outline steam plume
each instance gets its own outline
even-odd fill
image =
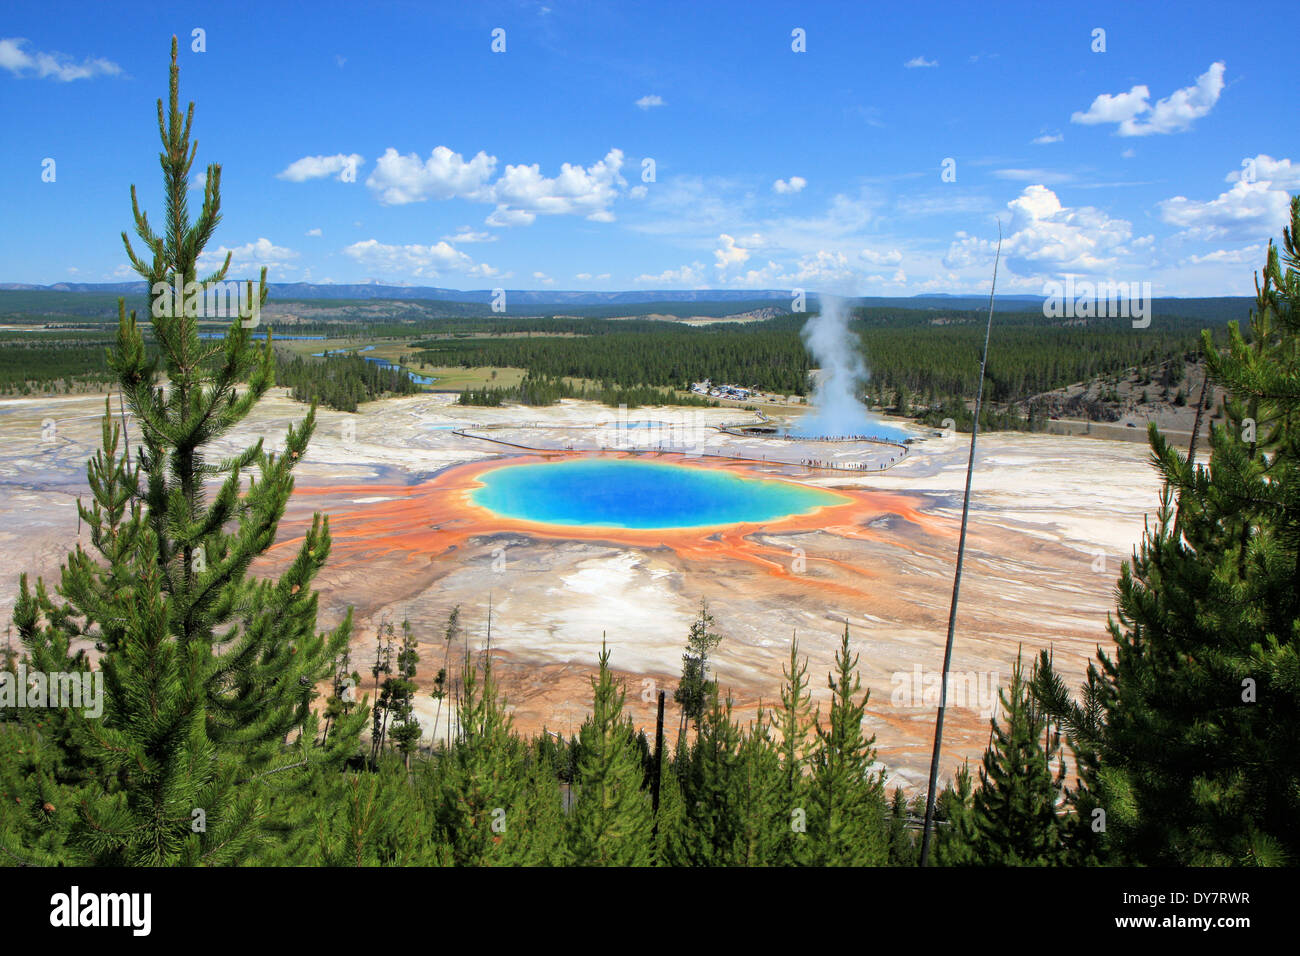
[[[844,298],[822,294],[820,298],[820,312],[808,320],[800,334],[821,373],[815,384],[812,400],[813,408],[798,421],[794,431],[804,435],[842,436],[873,433],[880,430],[880,425],[857,397],[870,377],[862,357],[859,339],[849,328],[850,311]]]

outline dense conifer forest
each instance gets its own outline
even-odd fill
[[[752,324],[695,328],[659,322],[634,323],[589,321],[572,326],[566,335],[463,338],[413,342],[414,360],[438,366],[501,366],[525,368],[533,376],[582,378],[610,385],[687,389],[692,382],[708,378],[786,395],[808,394],[810,359],[799,334],[808,316],[790,315]],[[1198,323],[1171,317],[1146,329],[1133,329],[1129,320],[1103,319],[1086,326],[1055,323],[1034,314],[1013,313],[996,317],[986,387],[990,401],[1003,404],[1025,400],[1041,392],[1129,369],[1154,370],[1167,361],[1195,357],[1200,350]],[[871,376],[864,392],[879,407],[958,405],[975,393],[983,335],[982,316],[976,311],[950,313],[938,319],[930,312],[878,308],[857,310],[851,328],[858,335]],[[1011,415],[989,418],[986,425],[1013,424]],[[1216,341],[1222,341],[1225,330],[1216,328]]]
[[[396,367],[384,366],[352,353],[345,353],[314,357],[280,357],[276,364],[275,385],[289,387],[291,396],[298,401],[321,404],[339,411],[355,412],[359,404],[389,395],[409,395],[421,390],[406,371]]]
[[[113,340],[101,334],[90,336],[83,335],[0,333],[0,394],[26,395],[35,392],[63,392],[106,385],[114,379],[107,363],[107,351]]]
[[[704,407],[718,404],[700,395],[677,393],[670,389],[661,389],[648,386],[630,386],[608,385],[597,386],[575,385],[565,380],[530,374],[518,385],[506,387],[489,386],[478,389],[465,389],[458,399],[459,404],[498,407],[507,402],[515,402],[530,406],[552,405],[561,399],[567,398],[601,402],[612,407],[624,406],[631,408],[647,405],[672,405]]]
[[[369,339],[384,335],[408,337],[410,367],[511,367],[527,370],[528,387],[468,389],[463,400],[471,404],[550,404],[563,397],[585,398],[614,405],[694,404],[686,391],[692,382],[707,378],[785,395],[808,395],[811,360],[800,336],[807,314],[789,314],[755,322],[694,327],[666,321],[554,316],[529,318],[494,316],[423,318],[416,324],[377,321],[306,323],[279,330],[283,334]],[[1034,428],[1037,423],[1006,408],[1049,390],[1135,369],[1153,375],[1163,366],[1199,357],[1199,318],[1156,314],[1149,328],[1134,329],[1127,318],[1057,321],[1024,311],[997,315],[986,385],[990,408],[982,425],[989,428]],[[982,314],[977,310],[927,310],[879,306],[855,309],[851,327],[859,340],[870,375],[863,394],[872,405],[920,415],[933,425],[950,416],[964,429],[971,416],[966,404],[978,378]],[[105,353],[112,340],[91,329],[42,333],[6,333],[0,361],[0,390],[23,394],[111,384]],[[317,389],[323,405],[352,408],[355,401],[421,390],[380,372],[331,358],[325,384]],[[278,352],[277,383],[294,388],[294,398],[310,400],[311,359]],[[1234,311],[1230,299],[1218,309],[1203,306],[1191,312],[1223,316]],[[1226,325],[1211,324],[1216,344],[1225,341]],[[586,386],[563,384],[565,379],[596,383]]]

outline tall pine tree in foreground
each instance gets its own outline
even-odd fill
[[[1201,338],[1209,376],[1228,391],[1226,422],[1211,425],[1209,463],[1191,461],[1151,425],[1152,459],[1165,484],[1156,524],[1121,573],[1117,619],[1110,624],[1114,653],[1099,652],[1078,704],[1062,694],[1045,694],[1044,706],[1061,717],[1080,764],[1080,787],[1074,798],[1082,823],[1079,856],[1104,854],[1110,861],[1156,865],[1275,865],[1300,863],[1300,312],[1300,197],[1294,197],[1280,250],[1270,242],[1247,337],[1231,322],[1227,349],[1218,349],[1207,331]]]
[[[462,674],[462,690],[457,711],[460,734],[442,760],[439,801],[436,810],[436,823],[441,840],[450,847],[455,865],[509,865],[520,862],[518,855],[524,840],[522,809],[526,790],[524,746],[513,729],[513,722],[497,684],[490,652],[483,652],[481,669],[475,662],[472,653],[466,652]]]
[[[784,864],[801,859],[807,839],[806,817],[807,811],[805,770],[809,759],[809,737],[813,727],[812,700],[807,673],[807,658],[800,659],[797,636],[793,634],[788,665],[783,665],[784,682],[781,690],[779,707],[774,708],[771,727],[780,735],[771,737],[773,746],[777,748],[780,771],[779,794],[784,816],[784,824],[781,829],[782,847],[778,857]]]
[[[985,753],[979,772],[980,787],[974,792],[969,813],[956,813],[949,841],[964,844],[965,854],[951,854],[948,862],[996,866],[1058,865],[1066,860],[1056,809],[1064,767],[1061,757],[1059,736],[1050,732],[1047,717],[1031,698],[1019,656],[1013,667],[1010,687],[999,690],[1003,720],[992,719],[993,739]]]
[[[885,864],[888,857],[888,839],[885,821],[886,808],[882,771],[873,769],[875,762],[874,735],[868,737],[862,726],[870,691],[857,698],[862,685],[857,671],[858,655],[851,653],[847,623],[828,683],[832,695],[827,726],[821,726],[820,715],[813,721],[817,739],[810,760],[811,772],[807,787],[807,841],[802,846],[807,864],[822,866],[864,866]]]
[[[688,722],[694,722],[698,738],[701,724],[717,694],[717,682],[709,678],[708,660],[710,654],[721,642],[723,636],[712,630],[714,619],[708,612],[707,604],[702,598],[699,617],[693,621],[689,632],[686,651],[683,657],[683,667],[681,680],[674,692],[674,701],[682,708],[681,732],[685,732]]]
[[[133,463],[106,426],[104,452],[88,465],[93,505],[78,507],[90,530],[92,552],[79,546],[63,567],[57,602],[39,582],[34,592],[24,581],[13,617],[30,656],[40,660],[77,637],[101,644],[107,692],[103,718],[82,720],[49,746],[80,749],[93,777],[59,813],[72,817],[70,842],[83,861],[115,864],[236,863],[248,857],[263,834],[273,793],[293,786],[314,764],[338,764],[354,751],[365,708],[335,722],[324,747],[317,747],[312,698],[348,639],[350,616],[332,634],[315,631],[317,597],[309,586],[330,552],[328,524],[317,514],[296,556],[278,580],[249,576],[250,565],[271,546],[293,486],[292,469],[301,460],[314,426],[314,410],[287,434],[282,454],[268,453],[260,442],[224,458],[213,447],[250,413],[275,378],[270,338],[257,350],[239,317],[220,341],[200,340],[197,320],[203,291],[224,279],[230,261],[200,281],[197,262],[220,220],[221,166],[207,166],[201,211],[191,223],[187,199],[196,145],[189,141],[194,108],[179,112],[176,38],[172,40],[169,104],[157,103],[166,214],[156,233],[131,190],[137,233],[146,250],[140,258],[123,233],[130,262],[152,290],[153,328],[164,372],[147,360],[141,327],[120,301],[117,339],[108,359],[140,434]],[[264,269],[257,288],[258,308],[267,295]]]
[[[579,739],[581,753],[575,783],[577,796],[569,817],[571,850],[575,864],[583,866],[637,866],[650,864],[653,858],[652,821],[649,793],[643,788],[644,772],[631,719],[623,713],[625,690],[609,668],[610,651],[602,645],[598,675],[592,678],[593,712],[581,729]]]

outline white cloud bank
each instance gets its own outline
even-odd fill
[[[489,226],[530,225],[538,215],[581,215],[591,221],[610,222],[615,219],[610,207],[627,184],[621,174],[624,158],[621,150],[611,149],[604,158],[587,167],[563,163],[557,177],[543,176],[539,165],[507,165],[499,178],[493,181],[498,159],[481,151],[470,160],[444,146],[438,146],[425,161],[414,153],[403,155],[390,147],[380,158],[365,184],[383,205],[399,205],[430,200],[458,199],[496,204],[496,210],[485,220]]]
[[[410,244],[402,245],[388,245],[373,238],[353,243],[342,251],[354,260],[381,275],[401,275],[405,277],[436,277],[446,272],[485,277],[496,275],[497,270],[485,264],[477,264],[465,253],[456,249],[444,240],[431,245]]]
[[[359,166],[365,161],[360,154],[336,154],[328,156],[307,156],[295,161],[280,173],[276,177],[292,182],[300,182],[332,176],[340,182],[356,182]]]
[[[118,76],[124,71],[118,64],[103,58],[88,58],[79,63],[73,62],[71,58],[63,54],[38,51],[29,52],[22,48],[29,42],[24,38],[0,38],[0,67],[20,77],[32,75],[38,78],[51,78],[63,82],[68,82],[100,76]]]

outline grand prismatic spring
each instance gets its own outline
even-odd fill
[[[484,486],[471,494],[472,502],[504,517],[556,525],[642,529],[695,528],[769,521],[847,502],[843,496],[789,482],[742,477],[729,471],[622,459],[583,459],[551,463],[508,466],[487,471],[479,477]]]

